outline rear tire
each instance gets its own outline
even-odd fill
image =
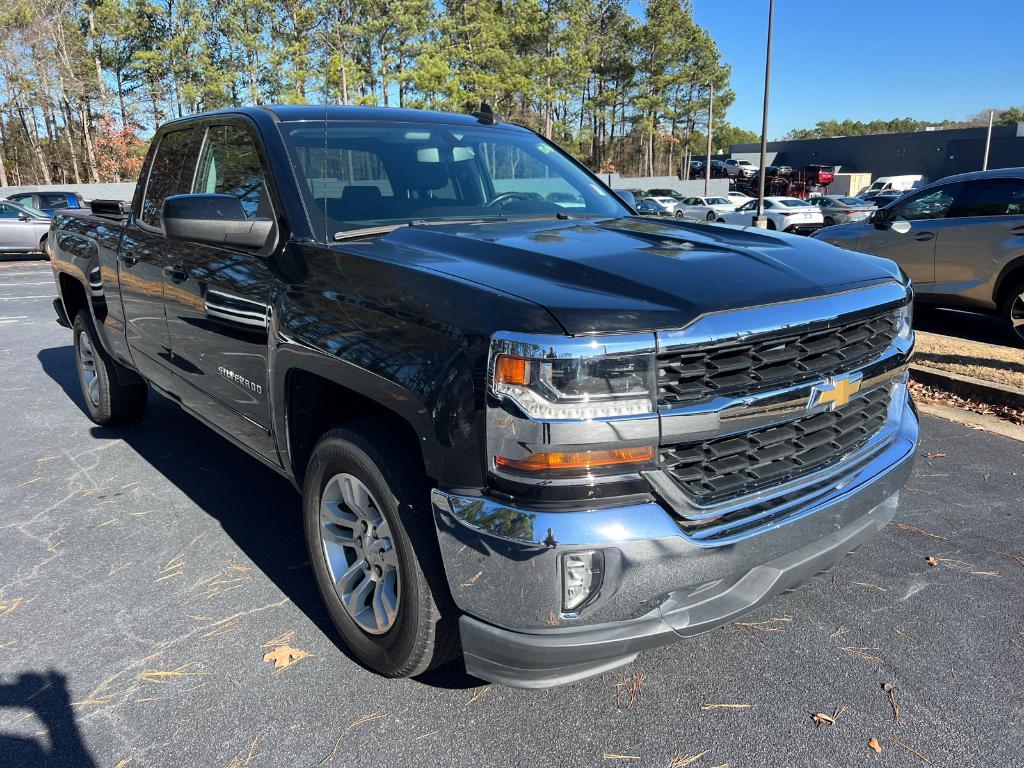
[[[827,226],[832,226],[836,224],[835,220],[831,217],[825,217],[824,220],[824,225]]]
[[[1001,309],[1001,313],[1006,325],[1006,331],[1011,342],[1017,346],[1024,346],[1024,280],[1019,280],[1013,286],[1004,300]]]
[[[684,217],[683,213],[682,212],[677,210],[674,215],[676,219],[683,219]]]
[[[352,654],[367,667],[390,678],[418,675],[453,658],[458,652],[457,614],[451,599],[437,543],[427,485],[415,458],[387,430],[368,423],[353,423],[325,433],[312,453],[305,476],[303,492],[304,524],[310,560],[322,596],[335,625]]]
[[[706,216],[707,221],[711,222],[715,221],[716,217],[716,215],[713,211],[709,211]]]
[[[767,221],[767,228],[770,230],[775,230],[777,229],[775,224],[773,220],[769,219]]]
[[[45,258],[49,258],[46,250],[46,246],[48,235],[44,234],[40,240],[39,245],[39,251]]]
[[[76,314],[73,325],[75,361],[80,384],[88,415],[92,421],[102,426],[110,426],[137,421],[144,413],[148,398],[148,386],[129,371],[121,366],[109,356],[100,343],[91,317],[85,309]]]

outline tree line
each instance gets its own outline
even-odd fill
[[[644,0],[639,17],[630,14],[626,0],[0,0],[0,33],[5,41],[0,57],[0,185],[133,180],[146,150],[144,138],[162,121],[201,111],[249,104],[314,103],[416,107],[467,112],[487,101],[501,117],[526,125],[555,140],[596,171],[638,175],[674,174],[693,153],[704,154],[709,92],[714,90],[716,149],[758,137],[729,125],[722,117],[735,96],[729,88],[730,71],[709,34],[693,21],[689,0]]]
[[[909,118],[896,118],[889,120],[875,120],[867,122],[852,120],[830,120],[820,121],[812,128],[794,129],[788,132],[783,138],[787,140],[811,139],[895,133],[917,132],[928,128],[946,129],[976,127],[987,127],[990,111],[994,112],[994,125],[1015,125],[1024,120],[1024,108],[1018,107],[1003,109],[984,110],[963,120],[922,121]]]

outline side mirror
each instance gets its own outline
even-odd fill
[[[18,215],[18,220],[25,222],[30,220],[30,216],[27,214],[23,212],[19,212]]]
[[[162,218],[164,233],[170,239],[191,241],[223,246],[236,246],[259,248],[266,244],[274,228],[273,220],[265,218],[247,219],[240,200],[230,194],[176,194],[165,199],[162,209]]]
[[[911,231],[912,227],[911,223],[904,219],[898,219],[892,221],[889,225],[890,230],[899,234],[905,234]]]
[[[615,190],[615,194],[632,209],[636,209],[636,201],[634,193],[627,190]]]

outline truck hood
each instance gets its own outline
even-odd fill
[[[842,250],[808,238],[752,229],[630,217],[617,219],[575,219],[402,227],[368,244],[349,248],[380,258],[405,262],[514,295],[545,307],[570,335],[679,328],[710,312],[813,297],[876,282],[901,279],[898,267],[892,261]]]

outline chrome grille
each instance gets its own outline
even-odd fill
[[[693,404],[718,396],[736,397],[780,386],[786,386],[852,369],[883,353],[895,340],[897,326],[894,312],[888,312],[833,327],[774,336],[741,343],[731,342],[716,346],[666,351],[658,354],[658,400],[661,407]]]
[[[888,386],[865,393],[839,408],[737,435],[711,439],[701,442],[662,446],[660,450],[660,462],[696,504],[709,505],[787,481],[829,465],[861,446],[885,424],[891,394]]]

